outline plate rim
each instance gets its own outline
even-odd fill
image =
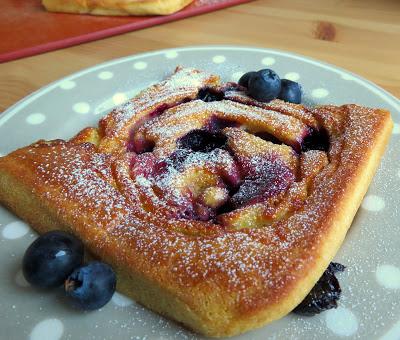
[[[22,98],[2,112],[0,116],[0,127],[22,109],[39,97],[47,93],[56,87],[62,82],[72,80],[81,76],[109,66],[115,65],[132,60],[149,57],[154,55],[171,52],[178,52],[213,50],[238,50],[268,53],[280,56],[291,57],[304,62],[323,68],[341,75],[345,74],[358,83],[374,93],[389,104],[400,114],[400,100],[392,94],[378,85],[363,77],[344,68],[322,61],[318,59],[284,50],[246,45],[229,45],[212,44],[208,45],[195,45],[153,50],[141,53],[134,54],[109,60],[87,67],[63,77],[55,80],[39,88],[26,96]]]
[[[367,79],[360,76],[359,75],[341,67],[304,55],[284,50],[243,45],[195,45],[153,50],[146,52],[134,54],[109,60],[83,68],[66,76],[57,79],[41,87],[14,103],[0,114],[0,128],[10,119],[22,109],[27,106],[38,98],[59,86],[62,82],[76,79],[86,74],[92,73],[107,67],[117,65],[121,63],[132,61],[143,58],[147,58],[156,55],[165,54],[169,52],[187,52],[220,50],[232,51],[261,52],[267,54],[292,58],[312,64],[318,67],[322,67],[330,71],[340,75],[346,74],[350,76],[352,80],[356,81],[377,95],[396,110],[392,112],[392,116],[400,117],[400,100],[392,94],[378,85]],[[400,319],[391,326],[385,333],[380,336],[387,337],[400,334]]]

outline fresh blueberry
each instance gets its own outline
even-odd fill
[[[251,71],[246,73],[239,79],[238,84],[247,88],[248,87],[248,83],[250,78],[251,77],[257,73],[258,72]]]
[[[112,268],[108,265],[104,263],[95,261],[74,270],[65,282],[64,286],[67,296],[70,297],[74,306],[80,309],[87,310],[94,310],[102,307],[110,300],[114,293],[116,288],[116,276]]]
[[[255,99],[262,102],[268,102],[272,100],[277,98],[281,90],[281,80],[277,74],[272,70],[268,69],[264,69],[257,72],[250,77],[248,81],[248,94]]]
[[[204,89],[200,89],[198,93],[198,99],[200,99],[205,102],[207,102],[220,101],[224,99],[224,93],[222,92],[220,92],[210,88],[202,88]]]
[[[73,235],[60,231],[51,231],[37,238],[27,249],[23,258],[22,268],[25,279],[34,286],[44,288],[53,288],[61,285],[72,271],[81,265],[83,261],[84,250],[82,242]]]
[[[282,79],[281,82],[281,90],[279,94],[278,98],[287,102],[297,104],[301,103],[302,92],[301,85],[296,82],[286,79]]]

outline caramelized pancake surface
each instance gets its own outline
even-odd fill
[[[69,141],[41,141],[0,158],[0,201],[26,220],[39,232],[62,228],[77,235],[94,255],[111,264],[118,273],[119,290],[152,309],[176,320],[201,333],[212,336],[234,335],[265,324],[285,315],[298,305],[320,277],[340,246],[363,197],[385,147],[392,125],[389,112],[354,105],[322,106],[312,110],[297,105],[276,101],[264,104],[247,97],[240,88],[225,90],[219,101],[205,102],[197,99],[197,93],[205,88],[224,89],[217,77],[197,70],[178,68],[171,78],[146,90],[102,119],[98,128],[87,128]]]

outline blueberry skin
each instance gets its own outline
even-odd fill
[[[239,79],[238,84],[247,88],[248,87],[248,83],[250,78],[251,77],[257,73],[258,72],[251,71],[246,73]]]
[[[220,101],[224,99],[224,93],[220,92],[217,91],[210,88],[202,88],[204,89],[200,89],[198,93],[198,99],[200,99],[205,102],[207,102]]]
[[[268,102],[272,100],[277,98],[281,90],[281,80],[277,74],[272,70],[268,69],[264,69],[257,72],[249,78],[248,83],[248,94],[253,98],[259,101],[264,102]]]
[[[320,313],[328,309],[337,308],[337,303],[341,295],[341,288],[338,280],[335,275],[335,273],[344,271],[346,267],[342,264],[331,262],[329,266],[309,293],[304,299],[293,311],[294,313],[306,316],[312,316]]]
[[[22,263],[23,274],[26,280],[34,286],[41,288],[54,288],[62,285],[65,280],[73,270],[81,265],[83,261],[84,251],[83,243],[73,235],[62,231],[52,231],[42,235],[38,238],[29,246],[24,255]]]
[[[326,130],[325,129],[321,129],[318,131],[313,129],[310,134],[305,137],[301,145],[301,148],[303,152],[305,152],[311,150],[318,150],[328,152],[330,148],[330,141],[329,136]]]
[[[76,269],[68,278],[65,282],[65,291],[68,297],[70,297],[72,304],[77,308],[84,310],[93,310],[103,307],[112,297],[116,288],[116,276],[112,268],[108,265],[102,262],[95,261]]]
[[[287,102],[297,104],[301,103],[302,93],[301,85],[296,82],[289,80],[285,79],[281,79],[281,90],[279,94],[278,98]]]
[[[195,152],[210,152],[215,149],[224,147],[227,141],[227,137],[219,132],[211,132],[204,130],[199,129],[195,129],[180,138],[177,143],[179,147],[185,149],[189,149]]]

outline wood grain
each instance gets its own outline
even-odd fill
[[[379,85],[396,96],[400,98],[400,0],[328,0],[324,1],[312,0],[260,0],[238,6],[199,16],[64,49],[6,63],[0,64],[0,110],[2,111],[20,99],[52,81],[84,68],[112,59],[150,50],[200,44],[229,44],[248,45],[286,50],[319,59],[347,69],[364,77]]]

